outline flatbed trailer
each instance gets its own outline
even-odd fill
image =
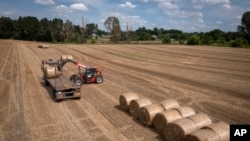
[[[52,78],[48,79],[44,78],[45,84],[47,86],[51,86],[53,90],[53,98],[56,100],[54,101],[59,101],[64,99],[68,99],[72,98],[79,99],[81,98],[81,93],[80,86],[75,85],[75,84],[66,77],[64,75],[60,75],[60,76],[56,78]]]

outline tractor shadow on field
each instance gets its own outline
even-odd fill
[[[114,106],[114,108],[122,112],[128,116],[130,116],[134,122],[135,123],[140,126],[144,128],[145,130],[149,130],[157,134],[158,135],[154,138],[157,140],[161,141],[165,141],[164,138],[164,136],[157,133],[157,132],[154,128],[153,126],[149,127],[146,126],[141,123],[139,119],[136,119],[132,117],[130,113],[123,110],[120,106],[121,105],[118,105]]]

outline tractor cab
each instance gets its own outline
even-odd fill
[[[98,68],[100,67],[87,67],[83,69],[82,76],[85,82],[90,83],[94,83],[92,82],[98,83],[102,83],[103,80],[102,75],[102,71]]]
[[[90,81],[94,76],[95,78],[95,76],[97,73],[97,69],[95,68],[84,68],[82,73],[84,77],[87,81]]]

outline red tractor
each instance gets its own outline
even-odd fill
[[[101,69],[98,67],[85,67],[79,66],[78,74],[73,74],[70,78],[71,82],[72,80],[76,85],[80,85],[86,83],[94,83],[101,84],[103,82],[103,78]],[[80,68],[82,67],[83,69]]]

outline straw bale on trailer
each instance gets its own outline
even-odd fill
[[[129,92],[130,93],[125,93],[121,95],[120,94],[119,100],[120,106],[124,111],[128,112],[129,110],[129,106],[131,101],[137,99],[139,99],[140,98],[137,93]]]
[[[139,114],[140,108],[148,105],[152,104],[151,100],[147,98],[142,98],[140,99],[136,99],[131,101],[129,107],[129,112],[132,116],[133,118],[137,119],[139,118]]]
[[[184,118],[180,119],[168,124],[164,129],[163,133],[166,140],[171,141],[178,141],[183,140],[183,139],[186,135],[198,130],[203,127],[212,124],[212,122],[210,118],[205,114],[204,113],[200,113]]]
[[[46,78],[50,79],[53,78],[57,78],[63,73],[59,71],[58,70],[56,67],[51,66],[47,66],[45,69],[45,72],[44,73]]]
[[[208,126],[206,126],[197,131],[187,135],[184,139],[184,141],[205,141],[203,140],[210,141],[229,141],[229,125],[223,122],[216,122],[218,123],[214,123]]]
[[[163,111],[164,111],[164,107],[160,104],[153,104],[145,106],[140,109],[139,118],[142,124],[146,125],[147,126],[152,126],[153,124],[153,119],[157,113],[159,113]]]
[[[195,111],[190,107],[178,107],[180,108],[175,108],[156,114],[153,120],[153,123],[154,127],[159,134],[163,134],[164,126],[165,128],[168,124],[169,123],[182,118],[190,116],[195,114]]]

